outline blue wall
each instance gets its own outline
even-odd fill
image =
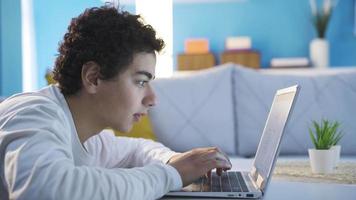
[[[1,68],[2,64],[2,31],[3,29],[1,25],[2,23],[1,18],[2,20],[2,12],[3,14],[2,7],[2,3],[0,2],[0,96],[2,93],[2,87],[1,85],[3,84],[2,81],[2,66]]]
[[[1,85],[3,84],[2,81],[2,66],[1,68],[2,64],[2,31],[3,29],[1,25],[2,23],[1,18],[2,20],[2,12],[3,14],[2,7],[2,3],[0,2],[0,96],[2,93],[2,87]]]
[[[272,57],[308,57],[309,51],[309,43],[313,38],[315,34],[310,19],[311,17],[309,4],[309,0],[248,0],[246,1],[232,1],[220,3],[193,4],[176,4],[174,7],[174,55],[184,51],[184,39],[191,37],[202,37],[209,38],[210,42],[210,48],[217,58],[224,49],[224,42],[226,37],[231,36],[251,36],[253,48],[259,50],[262,56],[262,66],[267,67]],[[353,0],[341,0],[336,8],[329,27],[329,31],[327,37],[330,43],[330,64],[333,66],[356,66],[356,38],[353,34]]]
[[[1,4],[0,21],[1,30],[0,43],[1,47],[0,48],[1,57],[0,68],[0,96],[7,96],[22,91],[22,66],[21,35],[21,6],[19,0],[1,0],[0,3]]]

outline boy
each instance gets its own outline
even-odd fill
[[[0,104],[0,177],[0,199],[156,199],[171,190],[177,190],[216,168],[220,172],[232,167],[228,159],[218,148],[201,148],[183,153],[176,153],[158,143],[149,140],[115,137],[111,131],[101,131],[108,127],[127,132],[155,103],[155,96],[149,82],[155,77],[156,53],[163,49],[164,43],[161,39],[157,39],[155,32],[151,26],[143,24],[139,16],[120,11],[110,6],[105,6],[98,8],[91,8],[72,20],[62,42],[59,47],[59,54],[55,63],[54,78],[59,84],[46,87],[36,92],[14,95]]]

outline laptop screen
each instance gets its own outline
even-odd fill
[[[289,113],[291,109],[296,91],[291,91],[278,94],[278,91],[274,99],[270,112],[257,150],[255,157],[254,166],[256,170],[264,179],[268,178],[271,172],[273,165],[275,156],[276,156],[285,125],[288,118]]]

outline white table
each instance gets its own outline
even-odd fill
[[[265,200],[277,200],[281,199],[300,200],[356,200],[356,185],[337,184],[315,183],[308,183],[274,180],[272,179],[269,186],[266,195],[262,198]],[[252,159],[232,158],[233,170],[249,170],[252,164]],[[180,200],[178,199],[190,200],[205,199],[203,198],[161,198],[168,200]],[[209,200],[213,200],[213,198],[205,198]],[[299,159],[304,159],[302,158],[296,158]]]
[[[356,200],[356,185],[327,184],[315,183],[288,182],[286,181],[274,181],[272,180],[270,184],[266,194],[263,198],[263,200],[287,200],[285,199],[294,200]],[[205,199],[203,198],[161,198],[167,200],[180,200],[178,199],[190,200]],[[208,198],[208,200],[213,200],[213,198]]]

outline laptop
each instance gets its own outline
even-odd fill
[[[256,152],[251,171],[229,171],[225,172],[219,177],[214,171],[210,178],[206,177],[202,177],[190,185],[186,186],[180,191],[173,191],[166,194],[165,197],[202,197],[235,198],[251,198],[249,199],[261,198],[266,192],[267,187],[270,181],[274,169],[275,163],[279,153],[279,149],[284,130],[298,94],[299,86],[295,85],[290,87],[281,89],[277,91],[274,97],[270,111]]]

